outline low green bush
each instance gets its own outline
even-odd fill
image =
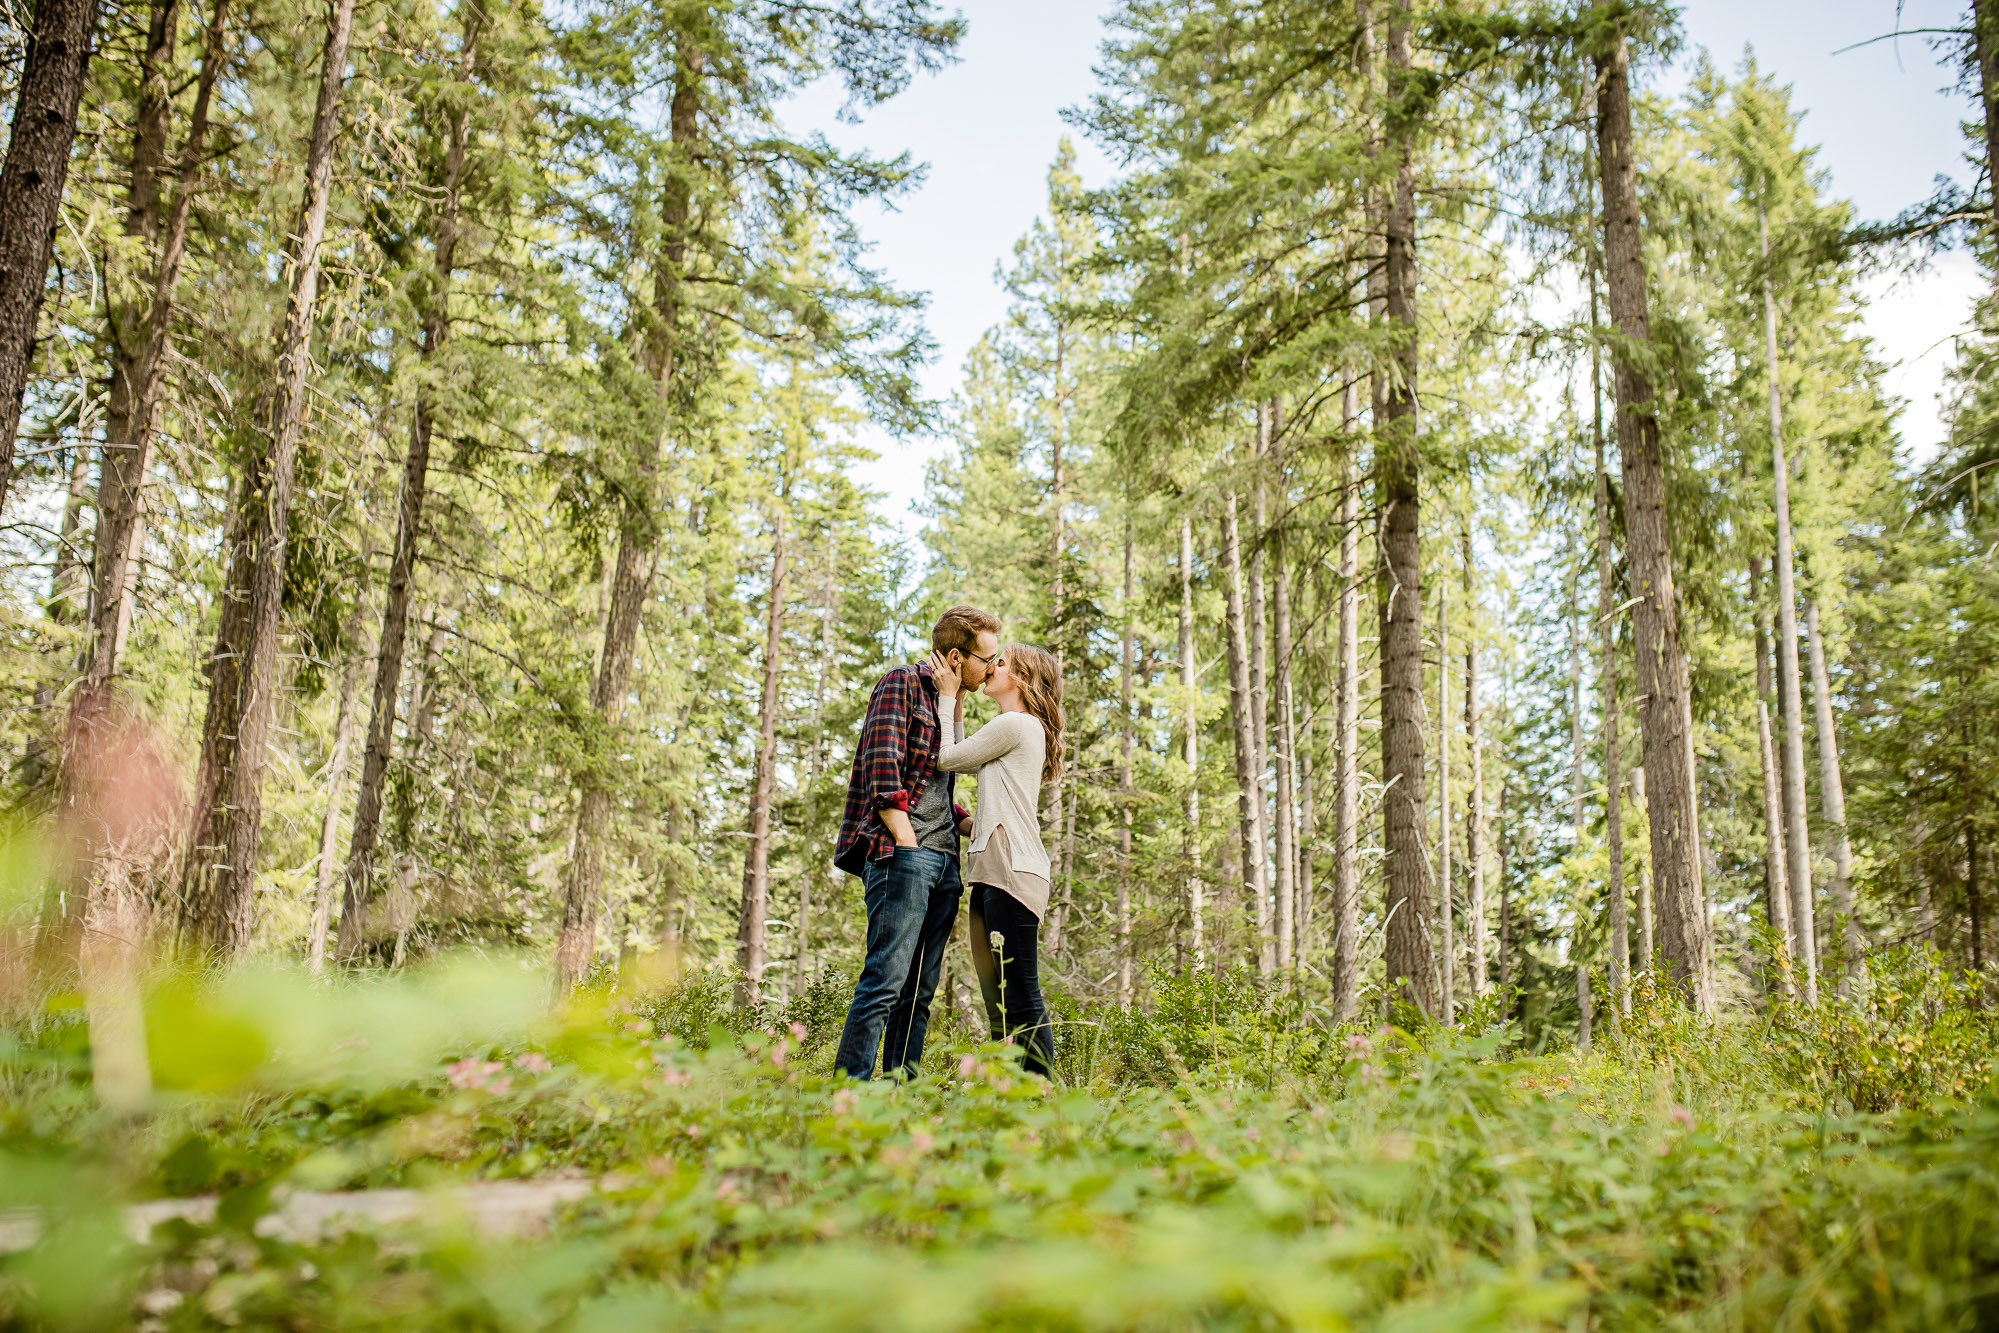
[[[647,994],[621,990],[438,1052],[426,1074],[369,1079],[357,1067],[268,1051],[229,1086],[169,1095],[141,1121],[108,1121],[75,1094],[88,1068],[58,1053],[60,1024],[9,1049],[51,1045],[33,1081],[10,1080],[7,1136],[0,1148],[0,1208],[35,1218],[39,1240],[0,1261],[0,1318],[17,1327],[920,1329],[1982,1329],[1999,1317],[1999,1105],[1977,1036],[1992,1030],[1972,991],[1911,954],[1818,1011],[1703,1022],[1643,984],[1589,1054],[1522,1055],[1495,996],[1449,1027],[1315,1024],[1276,989],[1237,973],[1159,979],[1152,1013],[1068,1008],[1061,1084],[1024,1075],[1015,1048],[945,1037],[917,1080],[856,1085],[828,1072],[846,983],[822,978],[781,1010],[735,1011],[726,974],[698,974]],[[538,1235],[496,1240],[449,1221],[288,1242],[257,1229],[287,1191],[564,1174],[591,1174],[601,1187]],[[118,1199],[213,1190],[223,1195],[213,1224],[174,1223],[137,1245],[118,1230]],[[452,993],[408,987],[388,999],[428,1008],[432,1036],[448,1033],[448,996],[478,993],[463,983]],[[348,996],[339,986],[305,993],[324,1031],[339,1030]],[[1901,1061],[1853,1054],[1854,1032]]]

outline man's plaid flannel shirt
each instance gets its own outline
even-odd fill
[[[885,862],[894,856],[894,838],[876,812],[889,807],[911,812],[935,773],[940,736],[939,697],[927,664],[895,666],[877,682],[862,726],[834,857],[835,866],[859,877],[866,862]],[[960,820],[968,816],[964,808],[953,805]]]

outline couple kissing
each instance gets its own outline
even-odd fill
[[[1051,871],[1038,816],[1040,787],[1059,774],[1063,725],[1061,669],[1050,653],[1021,643],[1001,647],[999,618],[969,605],[948,610],[933,627],[928,660],[892,668],[876,682],[861,731],[834,856],[835,866],[862,879],[867,918],[866,953],[836,1057],[836,1069],[859,1080],[875,1077],[878,1059],[885,1075],[911,1077],[920,1065],[930,1009],[965,884],[970,883],[969,944],[993,1036],[1022,1042],[1027,1070],[1049,1077],[1054,1053],[1053,1034],[1038,982],[1038,930],[1050,896]],[[964,695],[982,691],[1001,711],[969,738],[964,734]],[[972,814],[956,802],[956,778],[963,772],[977,776],[977,811]],[[970,840],[961,868],[960,838]]]

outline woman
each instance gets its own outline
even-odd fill
[[[1050,862],[1041,838],[1038,813],[1040,787],[1059,775],[1063,725],[1061,669],[1050,653],[1018,643],[1007,648],[994,663],[983,691],[1002,711],[968,740],[963,735],[961,702],[951,709],[950,737],[940,743],[937,764],[941,770],[977,773],[978,793],[965,878],[970,884],[970,946],[995,1039],[1018,1038],[1026,1048],[1025,1069],[1051,1078],[1053,1035],[1038,983],[1037,935],[1051,892]],[[940,715],[959,694],[961,681],[949,663],[934,655],[929,663],[940,694]]]

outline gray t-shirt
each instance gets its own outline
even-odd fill
[[[934,772],[910,813],[911,826],[919,846],[956,856],[960,850],[954,806],[955,774],[941,771]]]

